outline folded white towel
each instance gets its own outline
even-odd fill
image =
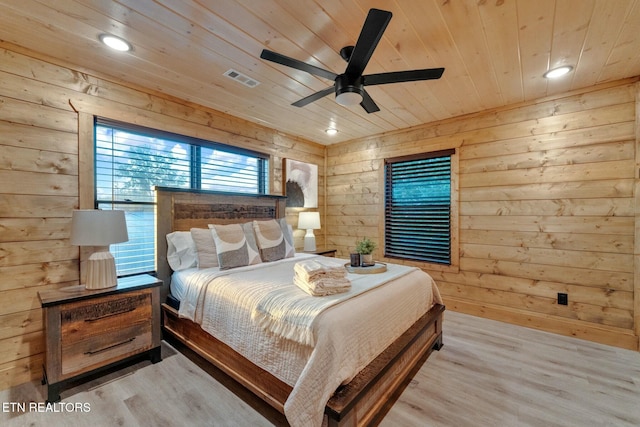
[[[324,258],[314,258],[297,262],[294,266],[294,283],[299,287],[309,294],[315,296],[323,296],[348,291],[351,286],[351,282],[347,277],[347,273],[343,264],[339,262]]]
[[[351,289],[351,283],[349,279],[345,277],[337,279],[330,279],[326,278],[315,280],[307,281],[296,275],[295,275],[293,280],[296,285],[307,293],[313,296],[325,296],[345,292]]]
[[[323,258],[314,258],[297,262],[294,266],[294,271],[297,276],[306,281],[310,281],[319,278],[341,278],[346,277],[346,270],[340,262],[330,260]]]

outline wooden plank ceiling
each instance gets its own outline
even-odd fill
[[[192,0],[0,0],[0,44],[10,47],[16,45],[37,51],[85,70],[156,90],[323,144],[327,144],[387,132],[633,76],[640,75],[640,0]],[[259,59],[263,47],[340,74],[347,66],[338,53],[342,47],[355,44],[369,8],[388,10],[394,14],[364,74],[422,68],[446,67],[442,79],[366,87],[381,111],[368,115],[360,106],[344,107],[337,104],[331,95],[300,109],[289,104],[334,84],[328,80]],[[112,52],[97,41],[100,33],[110,33],[126,38],[135,48],[129,53]],[[541,74],[560,65],[573,65],[574,71],[563,79],[548,82]],[[222,75],[231,68],[261,82],[252,89]],[[330,138],[323,131],[334,126],[340,133]]]

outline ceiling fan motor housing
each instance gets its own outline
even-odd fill
[[[356,105],[363,101],[363,94],[364,88],[362,76],[352,76],[345,74],[337,76],[335,80],[335,87],[336,101],[341,105]]]

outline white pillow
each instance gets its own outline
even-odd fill
[[[171,233],[166,236],[168,246],[167,249],[167,260],[173,271],[178,271],[197,266],[197,255],[195,242],[193,240],[190,232],[182,231],[177,231]]]

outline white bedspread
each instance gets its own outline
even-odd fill
[[[434,302],[442,302],[432,277],[417,269],[400,266],[389,266],[396,276],[378,282],[367,275],[348,274],[353,283],[378,283],[373,290],[363,290],[359,295],[323,309],[310,326],[316,345],[303,345],[267,332],[250,318],[264,296],[284,287],[298,288],[293,284],[293,266],[299,257],[223,271],[212,269],[199,270],[185,280],[186,286],[180,308],[180,315],[199,323],[205,331],[215,336],[254,363],[294,388],[285,404],[285,415],[292,426],[321,426],[325,404],[338,386],[349,381],[429,309]],[[322,297],[305,296],[315,300]]]
[[[280,286],[260,297],[257,304],[252,313],[252,318],[264,329],[282,337],[307,345],[315,346],[315,336],[312,326],[318,315],[330,307],[336,305],[388,282],[403,276],[414,270],[403,266],[390,264],[386,272],[373,275],[356,275],[350,280],[351,286],[349,290],[338,294],[327,295],[321,298],[311,297],[297,286]]]

